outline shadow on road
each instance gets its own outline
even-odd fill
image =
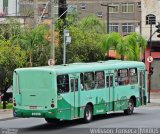
[[[53,133],[54,129],[56,131],[62,131],[62,132],[64,131],[65,132],[68,128],[83,124],[84,124],[83,119],[76,119],[78,120],[66,121],[62,121],[55,126],[52,124],[46,123],[39,125],[27,128],[22,129],[21,131],[30,132],[43,132],[44,134],[44,131],[51,131],[51,129]],[[110,114],[106,115],[108,114],[98,115],[94,116],[93,121],[90,123],[93,123],[97,121],[109,119],[116,118],[120,117],[125,116],[122,111],[120,114],[120,112],[118,113],[114,113]],[[135,113],[132,115],[136,115],[136,116],[142,113]],[[46,133],[48,134],[48,132]]]

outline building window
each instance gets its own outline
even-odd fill
[[[139,8],[141,8],[141,2],[137,2],[138,9]]]
[[[152,14],[148,14],[146,17],[146,25],[151,24],[156,24],[156,16]]]
[[[125,13],[133,13],[134,11],[134,4],[128,3],[122,3],[122,12]]]
[[[103,18],[102,17],[102,12],[97,12],[97,17]]]
[[[21,16],[33,16],[34,12],[34,3],[30,1],[28,2],[20,2],[19,5],[19,11]]]
[[[68,5],[68,9],[67,13],[69,14],[73,14],[77,12],[77,5]]]
[[[130,23],[125,23],[123,24],[122,25],[122,32],[127,33],[134,32],[134,25]]]
[[[119,27],[118,23],[110,23],[109,26],[109,31],[112,32],[118,32],[119,30],[118,31]]]
[[[86,4],[85,3],[81,3],[80,6],[81,9],[84,10],[86,9]]]
[[[109,6],[114,6],[109,8],[109,13],[118,13],[119,11],[119,4],[117,4],[111,3],[113,4],[109,4]]]

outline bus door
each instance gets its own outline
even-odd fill
[[[139,76],[139,90],[140,104],[143,105],[144,103],[145,89],[145,71],[140,71]]]
[[[71,90],[70,95],[71,110],[71,119],[74,119],[79,117],[79,89],[78,84],[79,86],[78,82],[79,84],[79,77],[70,77],[70,92]]]
[[[109,105],[108,109],[107,107],[108,111],[113,111],[114,109],[114,85],[113,87],[114,81],[114,75],[112,74],[106,74],[106,84],[107,90],[106,88],[107,92],[108,95],[106,96],[108,96],[107,101],[108,103],[109,101]]]

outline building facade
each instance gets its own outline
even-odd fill
[[[145,62],[147,69],[148,73],[149,71],[149,62],[147,60],[148,57],[151,56],[153,57],[153,62],[150,64],[154,69],[153,73],[151,77],[151,89],[155,91],[156,91],[160,90],[160,83],[159,85],[160,79],[160,38],[157,38],[157,33],[154,34],[152,38],[152,43],[150,41],[150,34],[153,34],[156,30],[158,28],[154,27],[160,22],[160,11],[159,13],[160,5],[160,0],[141,0],[142,14],[142,19],[141,17],[142,23],[142,35],[145,37],[148,42],[145,54]],[[151,43],[151,47],[150,48],[150,43]],[[152,28],[152,33],[151,31]],[[151,24],[152,22],[152,26]]]
[[[111,32],[113,31],[121,33],[122,35],[126,35],[131,32],[135,32],[136,31],[141,32],[141,0],[91,0],[66,0],[66,1],[68,8],[68,12],[75,11],[77,12],[79,19],[91,15],[95,15],[106,22],[107,24],[107,7],[100,5],[103,4],[107,4],[112,7],[109,8],[109,31]],[[3,11],[6,10],[6,14],[18,15],[23,16],[34,16],[35,7],[34,6],[34,0],[6,0],[4,5],[6,6],[2,7]],[[43,18],[48,18],[52,15],[50,14],[51,10],[51,6],[49,3],[47,7],[46,8],[46,4],[50,1],[48,0],[37,0],[38,4],[37,9],[38,13],[37,13],[39,18],[42,14],[44,9],[45,9],[45,11],[43,15]],[[59,0],[60,4],[59,3],[59,8],[64,7],[65,0]],[[59,12],[58,9],[58,4],[55,8],[55,13],[58,17]],[[3,1],[4,4],[4,0],[0,0],[0,4]],[[74,10],[71,9],[75,8],[74,9]],[[1,6],[0,9],[1,10]]]
[[[123,35],[127,35],[128,33],[137,31],[140,32],[141,30],[141,0],[100,0],[67,0],[68,7],[69,6],[75,7],[76,10],[80,19],[87,16],[91,15],[95,15],[101,19],[103,19],[107,24],[107,7],[105,6],[100,5],[102,4],[107,4],[112,7],[109,8],[109,31],[111,32],[113,31],[121,33]]]

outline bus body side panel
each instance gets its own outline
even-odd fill
[[[63,120],[70,120],[71,118],[71,108],[70,97],[70,93],[66,93],[62,94],[58,94],[57,105],[58,103],[58,114],[57,118]]]
[[[117,86],[115,87],[114,98],[114,111],[122,110],[127,108],[128,106],[128,101],[130,97],[130,93],[128,92],[129,88],[129,86]]]

